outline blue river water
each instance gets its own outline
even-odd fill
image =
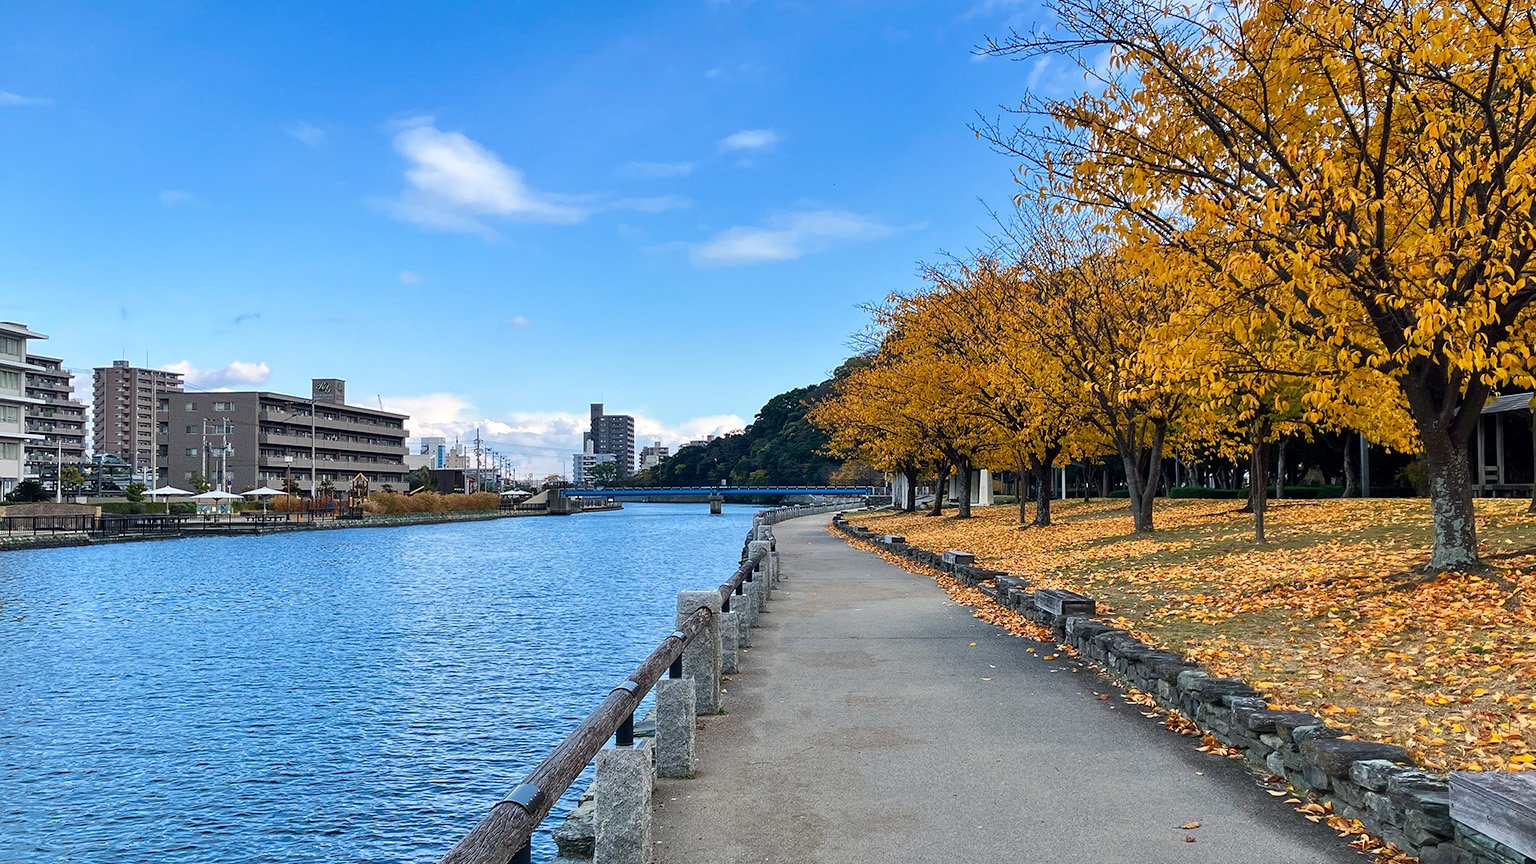
[[[724,516],[710,517],[704,505],[628,505],[623,511],[554,518],[138,543],[0,554],[0,862],[434,862],[562,738],[671,630],[676,590],[717,586],[734,570],[754,507],[728,505]],[[549,834],[583,782],[544,825],[535,844],[535,861],[554,857]]]

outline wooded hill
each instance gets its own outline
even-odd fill
[[[722,479],[733,485],[805,484],[827,485],[844,461],[824,453],[829,437],[805,418],[812,407],[830,394],[833,383],[846,375],[851,364],[861,361],[849,361],[838,368],[829,380],[777,394],[764,405],[746,429],[713,440],[704,445],[685,447],[656,466],[636,475],[633,486],[718,485]]]

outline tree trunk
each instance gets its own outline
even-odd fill
[[[1045,527],[1051,524],[1050,506],[1051,494],[1050,474],[1051,466],[1047,461],[1037,465],[1037,493],[1035,517],[1033,524],[1038,527]]]
[[[1109,467],[1108,463],[1101,464],[1100,478],[1101,498],[1109,498],[1110,488]]]
[[[1536,410],[1531,410],[1531,423],[1533,452],[1532,453],[1533,463],[1533,471],[1536,471]],[[1533,484],[1532,497],[1528,508],[1528,512],[1536,513],[1536,476],[1533,476]]]
[[[1254,519],[1255,543],[1267,543],[1265,532],[1265,515],[1267,500],[1267,488],[1268,484],[1267,471],[1269,443],[1261,441],[1252,444],[1250,460],[1250,483],[1251,487],[1250,502]]]
[[[1162,451],[1167,429],[1166,422],[1156,422],[1153,428],[1153,439],[1151,445],[1146,447],[1139,446],[1134,435],[1125,436],[1118,444],[1127,475],[1127,484],[1133,520],[1134,533],[1151,533],[1154,529],[1152,507],[1161,478]]]
[[[1403,388],[1422,443],[1425,466],[1425,487],[1430,498],[1434,532],[1434,547],[1428,567],[1432,570],[1466,571],[1479,569],[1475,516],[1467,453],[1467,442],[1480,425],[1480,410],[1488,391],[1473,384],[1464,392],[1444,392],[1451,388],[1436,385],[1432,380],[1427,383],[1405,381]]]
[[[916,502],[919,473],[917,467],[903,469],[903,475],[906,480],[906,490],[902,506],[904,512],[914,512],[917,508]]]
[[[1275,499],[1282,499],[1286,498],[1285,491],[1287,438],[1281,437],[1276,448]]]
[[[944,499],[947,492],[947,485],[949,469],[947,463],[938,469],[938,475],[933,502],[927,516],[942,516]]]
[[[1360,454],[1359,436],[1346,434],[1344,440],[1344,484],[1343,497],[1348,498],[1361,497],[1360,468],[1359,452]]]
[[[1027,457],[1022,452],[1018,454],[1017,463],[1018,470],[1016,488],[1018,511],[1018,524],[1022,527],[1026,526],[1028,521],[1027,507],[1028,503],[1028,487],[1029,469]]]
[[[1429,566],[1432,570],[1469,570],[1479,567],[1474,506],[1464,443],[1460,447],[1447,433],[1427,434],[1420,432],[1424,442],[1425,482],[1430,499],[1434,526],[1434,548]]]
[[[969,459],[961,459],[956,467],[960,477],[960,493],[957,508],[956,518],[965,519],[971,518],[972,478],[971,463]]]

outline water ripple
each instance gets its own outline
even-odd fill
[[[702,505],[630,505],[624,512],[406,528],[147,543],[0,554],[0,862],[390,862],[435,860],[591,709],[671,628],[675,590],[717,585],[734,567],[752,508],[727,506],[725,518],[708,516]],[[551,857],[550,820],[536,845],[536,858]]]

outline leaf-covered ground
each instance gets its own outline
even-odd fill
[[[1268,514],[1269,544],[1253,544],[1251,516],[1236,512],[1237,501],[1158,501],[1154,536],[1134,537],[1125,502],[1053,502],[1053,527],[1019,529],[1016,507],[978,508],[972,520],[883,512],[852,517],[880,532],[898,533],[923,548],[970,550],[980,565],[1025,576],[1038,586],[1070,588],[1096,597],[1102,615],[1146,640],[1179,651],[1217,674],[1243,678],[1264,692],[1272,703],[1313,712],[1360,738],[1395,742],[1411,750],[1423,765],[1442,770],[1523,770],[1536,767],[1536,516],[1527,515],[1524,500],[1482,500],[1477,504],[1483,554],[1496,569],[1486,576],[1446,575],[1426,580],[1413,569],[1426,561],[1430,540],[1428,502],[1415,500],[1275,501]]]

